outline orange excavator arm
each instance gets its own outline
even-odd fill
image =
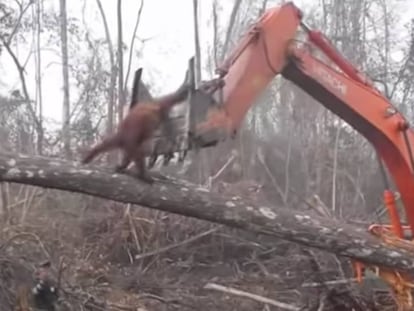
[[[267,10],[242,38],[229,56],[217,70],[218,77],[196,86],[194,75],[194,59],[191,59],[184,83],[190,83],[192,91],[182,106],[177,108],[182,114],[172,112],[171,120],[177,130],[172,141],[166,140],[161,133],[150,141],[145,152],[151,157],[150,166],[154,164],[159,155],[164,155],[164,164],[168,164],[172,154],[179,152],[179,161],[185,158],[187,150],[207,147],[234,136],[246,115],[261,94],[276,76],[280,75],[289,80],[346,122],[367,139],[373,146],[379,156],[381,168],[385,165],[388,169],[400,194],[405,210],[408,226],[402,227],[395,202],[394,194],[389,188],[386,173],[383,174],[385,183],[384,200],[391,222],[390,226],[371,226],[369,231],[386,242],[414,250],[412,238],[405,240],[405,228],[414,237],[414,160],[413,156],[414,140],[414,133],[404,117],[381,92],[376,89],[369,79],[339,53],[322,34],[307,27],[302,21],[302,13],[292,2]],[[410,279],[396,271],[390,271],[383,267],[368,267],[375,271],[393,288],[397,303],[412,310],[414,300],[411,294],[411,288]],[[310,50],[318,49],[330,60],[329,64],[316,57]],[[308,39],[306,43],[296,40],[301,28]],[[358,278],[362,275],[362,263],[354,263]]]
[[[291,81],[362,134],[374,147],[389,170],[401,195],[410,229],[414,236],[414,186],[413,163],[414,133],[401,113],[372,85],[370,81],[351,64],[318,32],[310,30],[302,21],[302,13],[292,2],[270,9],[253,25],[217,72],[224,86],[213,94],[220,105],[210,108],[204,121],[198,124],[196,136],[202,136],[205,132],[221,130],[228,134],[236,132],[246,114],[257,98],[274,78],[278,74]],[[302,44],[295,39],[300,27],[306,33],[310,43],[324,53],[339,69],[333,67],[313,56],[306,44]],[[394,231],[401,238],[402,230],[396,209],[391,207],[392,211],[390,215]],[[392,194],[388,189],[384,194],[387,207],[392,205]]]
[[[275,77],[280,74],[289,80],[346,122],[367,139],[373,146],[381,160],[380,165],[387,167],[400,193],[408,223],[407,229],[414,237],[414,159],[413,155],[414,141],[414,133],[404,117],[381,92],[374,87],[370,80],[342,56],[321,33],[311,30],[302,21],[302,12],[291,2],[269,10],[252,26],[229,56],[217,70],[218,78],[207,82],[207,84],[217,84],[217,88],[208,94],[212,100],[200,95],[201,87],[194,92],[199,97],[189,101],[192,107],[199,106],[194,110],[205,110],[203,119],[195,113],[190,118],[190,133],[191,141],[200,147],[209,146],[234,134],[240,126],[245,116],[258,97]],[[393,192],[389,188],[387,178],[384,172],[385,189],[384,200],[391,222],[390,226],[371,226],[370,231],[387,242],[414,249],[412,241],[405,241],[404,232],[396,206]],[[391,271],[381,267],[371,267],[392,287],[398,304],[411,310],[413,303],[410,280],[396,271]],[[310,44],[313,48],[318,48],[335,66],[324,62],[311,53]],[[308,43],[299,42],[296,38],[301,27],[308,38]],[[353,262],[359,279],[362,272],[362,264]],[[205,109],[205,102],[210,103]]]

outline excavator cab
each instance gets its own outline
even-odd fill
[[[168,165],[171,159],[177,154],[179,163],[184,160],[188,151],[215,145],[218,141],[218,134],[211,132],[200,136],[197,131],[197,125],[207,120],[208,112],[211,107],[219,107],[221,100],[220,91],[224,84],[221,79],[214,79],[207,82],[202,82],[197,87],[195,76],[195,62],[193,56],[189,61],[188,66],[183,84],[189,84],[191,89],[186,100],[172,108],[169,116],[168,133],[162,127],[158,129],[152,139],[146,143],[146,154],[149,158],[148,167],[153,167],[160,156],[163,156],[163,165]],[[141,78],[143,69],[139,68],[135,73],[131,98],[130,109],[146,97],[139,89],[139,85],[142,85]]]

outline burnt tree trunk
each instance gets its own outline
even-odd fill
[[[216,195],[205,189],[186,182],[171,178],[167,180],[160,180],[152,185],[144,184],[133,177],[113,173],[110,169],[106,169],[90,166],[82,166],[78,163],[43,157],[4,153],[0,153],[0,181],[12,182],[87,194],[116,201],[135,204],[155,209],[222,224],[232,227],[291,241],[302,245],[316,248],[342,256],[354,258],[375,265],[381,265],[406,271],[410,273],[414,272],[414,254],[405,250],[386,245],[367,233],[365,228],[360,228],[326,218],[316,217],[311,217],[301,212],[287,209],[260,205],[256,207],[254,202],[243,200],[238,197],[224,197]]]

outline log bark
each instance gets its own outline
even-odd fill
[[[136,204],[146,207],[226,225],[231,227],[290,241],[306,246],[324,250],[338,255],[356,259],[372,264],[394,268],[414,274],[414,253],[384,244],[366,232],[366,228],[359,228],[352,225],[338,222],[327,218],[311,217],[302,212],[281,208],[260,205],[256,207],[254,202],[243,200],[238,197],[225,197],[216,195],[201,187],[179,180],[172,178],[158,180],[152,185],[142,183],[137,179],[127,175],[115,174],[112,169],[95,166],[83,166],[79,163],[65,161],[58,159],[18,154],[0,153],[0,181],[19,183],[86,194],[121,202]]]

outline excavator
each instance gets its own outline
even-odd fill
[[[385,184],[383,199],[390,221],[390,225],[372,224],[368,230],[377,237],[387,243],[410,249],[414,248],[411,240],[414,235],[414,133],[407,120],[389,100],[377,89],[372,81],[345,58],[337,50],[321,32],[311,29],[303,20],[302,12],[292,1],[266,10],[242,37],[226,59],[216,70],[216,78],[199,83],[195,82],[194,58],[190,59],[186,77],[186,81],[191,84],[192,90],[185,101],[176,110],[171,112],[171,119],[176,130],[173,142],[159,131],[148,144],[147,153],[150,160],[148,165],[152,167],[159,156],[163,156],[166,165],[174,154],[178,154],[179,161],[183,161],[188,151],[213,146],[225,140],[234,138],[244,118],[259,96],[276,76],[280,75],[297,86],[347,123],[371,143],[378,156]],[[388,269],[384,267],[372,267],[365,263],[353,262],[354,271],[358,280],[362,282],[362,273],[370,268],[389,285],[400,310],[413,310],[412,284],[408,276],[401,272]],[[407,225],[403,225],[396,203],[396,194],[392,190],[384,167],[386,167],[397,189],[404,207]],[[315,49],[324,55],[328,62],[315,55]],[[305,36],[305,40],[297,39],[301,34]]]

